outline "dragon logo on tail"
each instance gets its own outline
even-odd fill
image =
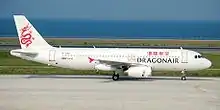
[[[32,33],[31,26],[30,27],[28,23],[26,26],[21,29],[20,42],[22,44],[26,46],[26,48],[29,47],[30,44],[32,44],[32,40],[34,40],[34,37],[32,37]]]

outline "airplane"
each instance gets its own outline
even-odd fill
[[[33,26],[27,19],[24,15],[13,15],[16,28],[20,43],[21,49],[15,49],[10,51],[11,55],[24,59],[33,61],[58,67],[69,68],[75,70],[92,70],[113,71],[112,78],[115,81],[119,80],[119,76],[123,74],[136,78],[149,78],[152,76],[152,72],[157,71],[178,71],[182,74],[180,80],[186,80],[186,72],[190,71],[194,71],[201,70],[209,68],[212,64],[212,62],[206,58],[205,58],[199,53],[191,50],[187,50],[182,48],[178,49],[159,49],[147,48],[143,49],[121,48],[61,48],[54,47],[48,44]]]

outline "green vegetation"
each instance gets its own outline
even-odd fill
[[[25,60],[12,56],[11,56],[9,51],[0,51],[0,66],[44,66],[42,64],[30,61]]]
[[[220,41],[216,40],[155,40],[145,39],[147,40],[141,39],[103,39],[83,39],[65,38],[61,38],[63,39],[57,38],[46,38],[46,40],[49,44],[54,45],[92,45],[107,45],[109,46],[114,45],[133,46],[171,46],[196,46],[209,47],[213,47],[220,46]],[[0,44],[9,44],[14,45],[19,44],[18,39],[19,38],[0,38]]]
[[[97,71],[74,70],[62,68],[55,67],[49,66],[42,64],[30,61],[25,60],[15,57],[11,56],[8,51],[0,51],[0,74],[45,74],[43,75],[51,74],[87,74],[85,75],[92,74],[100,74],[104,75],[108,74],[112,74],[112,72],[106,72],[102,71],[96,72]],[[203,55],[212,61],[213,64],[211,68],[207,70],[198,71],[188,72],[189,76],[220,76],[220,56],[219,58],[220,53],[204,53]],[[163,75],[176,76],[180,76],[180,72],[153,72],[153,75]]]

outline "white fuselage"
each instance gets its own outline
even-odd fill
[[[152,71],[180,71],[184,70],[189,71],[205,69],[211,66],[211,62],[207,59],[202,57],[198,58],[195,58],[195,56],[200,56],[202,55],[198,53],[193,51],[182,49],[138,49],[118,48],[51,48],[47,49],[43,49],[33,50],[39,53],[38,54],[38,55],[34,57],[27,56],[17,53],[13,53],[13,50],[11,53],[12,55],[20,57],[26,59],[31,60],[42,63],[60,67],[81,70],[96,70],[95,66],[99,63],[95,61],[90,61],[89,58],[99,59],[103,60],[120,62],[124,62],[144,65],[152,67]]]

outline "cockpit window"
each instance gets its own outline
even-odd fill
[[[197,59],[197,55],[193,56],[196,58],[194,59]]]
[[[200,58],[202,58],[202,56],[200,55],[195,55],[194,57],[195,59]]]

